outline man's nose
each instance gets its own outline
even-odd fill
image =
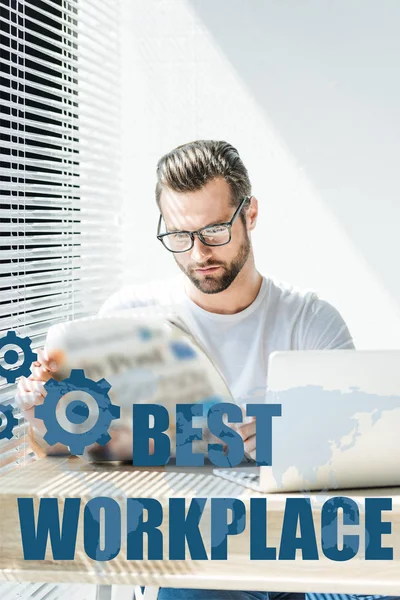
[[[191,257],[193,261],[198,262],[203,262],[211,256],[212,252],[212,248],[204,244],[199,240],[198,236],[194,236],[194,243],[193,247],[191,251]]]

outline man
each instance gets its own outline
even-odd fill
[[[127,286],[110,297],[100,310],[100,314],[129,307],[159,304],[180,304],[184,309],[190,327],[222,372],[235,399],[240,403],[259,394],[261,399],[266,386],[268,357],[275,350],[318,349],[350,349],[354,347],[349,331],[337,310],[312,292],[302,292],[261,275],[256,269],[251,239],[258,217],[258,202],[252,194],[248,173],[236,149],[226,142],[214,141],[196,141],[176,148],[160,159],[157,168],[156,200],[160,211],[157,236],[166,250],[170,252],[184,275],[183,286],[179,289],[175,284]],[[246,600],[269,597],[268,592],[160,589],[159,600],[180,599]],[[19,396],[29,406],[42,401],[45,394],[43,384],[51,375],[51,366],[42,352],[30,378],[19,383]],[[238,426],[244,441],[245,450],[253,456],[255,448],[255,420]],[[270,594],[271,598],[285,597],[289,600],[304,598],[304,594]]]

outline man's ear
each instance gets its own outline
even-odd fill
[[[250,204],[246,212],[246,219],[247,225],[249,230],[253,230],[255,227],[257,222],[258,212],[258,200],[254,197],[256,196],[252,196],[251,199]]]

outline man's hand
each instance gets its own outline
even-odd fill
[[[52,376],[57,370],[57,364],[54,360],[50,360],[47,354],[44,350],[39,349],[37,352],[37,360],[33,363],[32,374],[27,378],[23,376],[19,379],[16,397],[16,401],[20,408],[25,418],[30,421],[34,405],[42,404],[46,395],[46,391],[44,385]]]
[[[45,350],[38,349],[37,353],[37,360],[32,363],[32,374],[27,378],[23,377],[19,378],[15,400],[21,411],[23,416],[28,422],[31,427],[30,431],[31,443],[35,441],[39,443],[38,437],[42,439],[47,431],[42,420],[38,419],[34,416],[34,406],[42,404],[47,393],[43,385],[53,376],[59,366],[53,358],[49,358]],[[69,454],[68,448],[62,444],[57,444],[48,448],[48,453],[61,453]]]
[[[70,454],[69,449],[63,444],[59,443],[47,447],[44,452],[42,445],[46,443],[42,439],[46,433],[46,429],[42,420],[34,417],[34,407],[43,403],[47,393],[44,385],[57,371],[59,365],[53,357],[48,357],[46,350],[37,350],[37,360],[32,365],[32,373],[28,378],[20,377],[17,388],[16,401],[24,417],[30,425],[30,439],[33,450],[39,454]],[[132,460],[132,435],[131,428],[122,426],[116,427],[111,426],[109,432],[111,439],[107,445],[107,455],[113,456],[115,460]],[[87,447],[88,455],[101,460],[105,455],[104,447],[94,443]],[[154,441],[149,439],[149,453],[154,454]],[[40,448],[35,448],[35,443],[39,444]]]
[[[246,417],[246,406],[242,404],[241,408],[243,415],[243,422],[230,424],[230,426],[236,430],[241,436],[244,442],[244,450],[251,458],[255,460],[256,440],[256,418],[252,416],[253,417]]]

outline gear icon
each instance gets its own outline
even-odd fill
[[[14,331],[8,331],[6,335],[0,338],[0,349],[9,344],[16,345],[23,351],[24,357],[23,363],[18,367],[14,369],[7,369],[0,365],[0,376],[4,377],[7,381],[7,383],[15,383],[16,378],[23,376],[28,377],[31,373],[30,367],[31,367],[33,361],[37,360],[37,355],[31,349],[32,340],[28,337],[23,338],[18,336]],[[15,364],[18,360],[18,351],[11,349],[4,352],[4,362],[9,365]]]
[[[103,446],[109,442],[111,438],[108,431],[112,420],[120,417],[120,407],[112,404],[108,394],[111,386],[104,378],[96,382],[86,377],[83,369],[72,369],[70,377],[60,381],[50,379],[44,384],[47,394],[43,403],[34,407],[35,417],[42,419],[47,430],[44,439],[50,446],[59,442],[69,447],[72,454],[77,455],[83,454],[85,447],[96,442]],[[59,423],[56,416],[56,409],[59,401],[66,393],[79,391],[87,392],[94,399],[98,406],[99,411],[98,420],[92,428],[83,433],[68,432]],[[71,423],[83,423],[89,415],[88,405],[82,400],[73,400],[67,405],[66,416]]]
[[[0,424],[3,425],[3,419],[1,418],[1,414],[5,415],[6,420],[6,424],[4,428],[0,433],[0,440],[6,438],[11,439],[13,436],[13,431],[14,427],[18,424],[18,420],[14,417],[13,412],[13,407],[9,404],[0,404]]]

